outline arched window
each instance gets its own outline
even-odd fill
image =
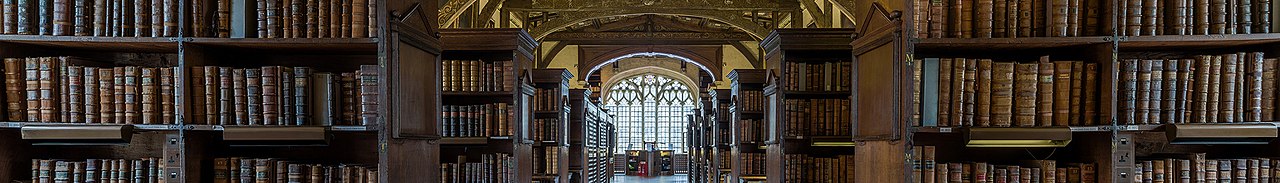
[[[688,122],[686,115],[691,114],[690,110],[695,107],[696,101],[691,94],[689,86],[677,80],[665,76],[652,73],[641,73],[619,80],[607,89],[604,105],[611,113],[616,115],[615,122],[617,126],[618,154],[624,153],[628,150],[644,150],[644,142],[657,142],[658,149],[685,152],[684,140],[685,128]]]

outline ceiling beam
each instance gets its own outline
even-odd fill
[[[831,27],[831,22],[832,24],[831,17],[832,15],[826,12],[833,12],[829,10],[825,12],[821,10],[819,6],[812,0],[798,0],[802,2],[802,6],[811,16],[815,18],[814,22],[815,21],[819,27],[823,28],[827,28]]]
[[[561,41],[561,44],[592,45],[634,45],[638,44],[661,45],[721,45],[754,40],[753,36],[743,33],[707,33],[685,32],[655,32],[651,33],[639,32],[558,32],[546,37],[543,41]]]
[[[448,0],[444,5],[440,7],[438,16],[441,27],[450,27],[455,24],[458,19],[464,10],[468,8],[478,0]]]
[[[558,12],[561,17],[549,20],[536,27],[531,28],[529,32],[534,38],[539,40],[554,32],[562,30],[567,27],[576,23],[596,18],[622,15],[643,14],[661,14],[680,15],[704,18],[722,22],[748,33],[758,40],[761,39],[768,34],[770,30],[750,20],[742,17],[742,12],[738,11],[708,10],[679,10],[644,8],[636,8],[638,9],[579,12]]]
[[[626,10],[640,8],[657,8],[675,10],[730,10],[739,11],[762,10],[771,10],[794,9],[800,6],[794,1],[764,0],[744,0],[722,1],[691,0],[586,0],[512,0],[507,6],[508,8],[529,10],[546,11],[588,11],[611,10]]]

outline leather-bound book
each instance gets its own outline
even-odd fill
[[[1073,61],[1071,66],[1069,102],[1069,119],[1068,125],[1077,126],[1083,125],[1082,121],[1083,104],[1082,100],[1084,79],[1084,63],[1081,61]]]
[[[157,96],[161,97],[157,100],[159,101],[160,118],[163,124],[176,124],[177,119],[176,110],[181,107],[176,106],[175,97],[176,95],[175,82],[181,79],[176,78],[175,71],[181,68],[176,67],[163,67],[158,69],[159,91]]]
[[[68,108],[64,109],[67,113],[64,119],[64,122],[78,123],[84,123],[84,106],[85,102],[83,101],[84,91],[84,75],[83,73],[85,68],[82,66],[67,66],[63,68],[66,70],[66,76],[67,80],[66,84],[68,93],[63,94],[60,96],[66,96],[66,100],[61,103],[65,103]]]
[[[1211,56],[1211,62],[1210,71],[1208,76],[1209,80],[1208,89],[1208,100],[1206,108],[1207,122],[1211,123],[1226,122],[1221,119],[1220,113],[1224,112],[1219,108],[1224,105],[1220,104],[1223,99],[1221,98],[1223,91],[1223,81],[1221,80],[1223,76],[1224,61],[1222,56]]]
[[[1210,56],[1200,55],[1195,57],[1193,70],[1194,74],[1192,75],[1194,83],[1190,91],[1191,97],[1191,103],[1190,107],[1191,111],[1189,122],[1198,123],[1205,123],[1209,121],[1208,112],[1211,79],[1210,73],[1212,60]]]
[[[1264,61],[1263,54],[1260,52],[1251,52],[1246,54],[1245,54],[1243,59],[1245,66],[1245,73],[1242,74],[1245,76],[1245,87],[1242,92],[1246,92],[1245,103],[1245,111],[1239,111],[1245,114],[1244,121],[1261,121],[1262,113],[1262,106],[1264,91],[1262,86],[1264,81],[1263,76],[1264,67],[1263,69]]]
[[[282,38],[283,34],[282,23],[282,0],[265,0],[266,4],[265,17],[267,38]],[[264,69],[264,75],[266,72]]]
[[[946,24],[948,25],[948,37],[955,38],[963,38],[966,34],[964,33],[963,22],[966,16],[972,16],[970,15],[965,15],[963,9],[968,6],[973,6],[965,3],[965,0],[946,0],[949,1],[948,6],[948,14],[947,16],[948,20]]]
[[[1163,15],[1166,15],[1164,23],[1165,27],[1161,27],[1166,35],[1186,35],[1186,31],[1188,15],[1187,14],[1188,6],[1187,0],[1164,0],[1164,10]]]
[[[268,32],[267,19],[267,13],[268,5],[267,7],[268,1],[266,0],[259,0],[255,1],[256,5],[255,7],[256,13],[256,29],[257,33],[256,35],[260,38],[268,38],[269,36]]]
[[[368,26],[369,22],[367,17],[369,16],[368,5],[370,1],[366,0],[352,0],[351,11],[350,17],[352,17],[351,20],[351,37],[360,38],[369,37]]]
[[[966,77],[965,73],[968,63],[966,58],[955,58],[951,61],[953,62],[952,75],[953,79],[952,83],[951,100],[952,100],[950,109],[951,119],[948,123],[952,126],[960,126],[964,125],[965,117],[965,111],[967,92],[965,81]]]
[[[40,104],[39,109],[39,122],[58,122],[60,117],[59,110],[60,105],[59,82],[59,73],[61,69],[60,61],[53,57],[39,57],[39,80],[38,84],[39,90],[39,100]]]
[[[114,69],[110,68],[98,68],[97,75],[98,87],[99,87],[97,99],[99,103],[98,108],[99,123],[116,123],[115,118],[115,108],[114,101],[115,95],[114,90],[115,86],[114,77]]]
[[[342,37],[342,26],[343,18],[342,18],[344,10],[343,7],[343,0],[328,0],[330,9],[329,14],[329,38],[338,38]]]
[[[216,37],[230,37],[231,27],[231,18],[232,0],[216,0],[217,7],[216,14],[216,24],[214,24]]]
[[[3,16],[3,22],[2,29],[0,29],[0,33],[7,34],[17,34],[18,20],[18,9],[17,2],[20,0],[4,0],[2,8]]]
[[[1021,1],[1007,1],[1005,15],[1006,13],[1005,22],[1006,32],[1005,37],[1011,38],[1022,37],[1027,37],[1021,34],[1024,32],[1023,27],[1027,25],[1022,22],[1024,20],[1029,20],[1030,17],[1025,17],[1025,15],[1029,15],[1030,13],[1024,11],[1023,6]]]
[[[89,1],[92,2],[91,8],[92,10],[88,16],[90,17],[91,21],[89,25],[91,32],[92,36],[109,36],[108,27],[110,18],[108,18],[109,14],[108,12],[109,8],[108,0],[94,0],[96,1]],[[23,0],[16,0],[21,1]]]
[[[1266,82],[1269,81],[1276,81],[1277,77],[1276,75],[1277,61],[1275,58],[1264,58],[1262,62],[1262,80],[1261,85],[1262,89],[1261,102],[1261,107],[1260,121],[1275,121],[1276,97],[1276,92],[1277,87],[1275,82]]]
[[[261,68],[262,73],[261,76],[261,88],[262,116],[264,125],[278,125],[280,116],[280,79],[281,69],[277,66],[265,66]]]
[[[1126,9],[1127,16],[1125,17],[1126,25],[1125,29],[1126,35],[1131,36],[1140,36],[1144,35],[1142,30],[1143,26],[1144,14],[1144,0],[1127,0],[1127,11]]]
[[[993,34],[994,24],[994,8],[995,0],[975,0],[976,2],[974,9],[974,24],[973,22],[974,33],[973,37],[978,38],[991,38]],[[368,15],[355,14],[356,17],[364,17]],[[365,1],[363,0],[355,0],[358,1]]]
[[[278,123],[278,125],[292,125],[296,117],[294,113],[294,88],[293,83],[294,79],[292,67],[280,67],[279,80],[279,89],[278,98],[280,109]]]
[[[962,126],[971,126],[974,124],[976,108],[976,100],[977,88],[976,84],[977,78],[977,63],[980,59],[967,59],[965,63],[963,94],[963,106],[961,107],[963,115],[959,124]]]
[[[1239,57],[1235,54],[1224,54],[1222,57],[1222,66],[1220,84],[1218,115],[1218,122],[1237,122],[1235,114],[1241,111],[1236,111],[1236,102],[1242,102],[1240,101],[1236,101],[1237,84],[1238,80],[1236,78],[1239,73],[1237,71],[1239,66]]]
[[[204,90],[196,90],[196,92],[202,92],[203,100],[205,102],[196,105],[204,104],[204,121],[210,125],[226,125],[221,123],[220,98],[220,83],[219,79],[220,71],[219,67],[215,66],[201,66],[203,74],[199,81],[203,83],[204,87],[199,88]]]
[[[1120,62],[1119,88],[1117,110],[1118,115],[1116,120],[1119,125],[1130,125],[1135,124],[1136,114],[1138,110],[1136,97],[1139,92],[1138,90],[1139,61],[1136,59],[1126,59]]]
[[[1162,113],[1161,107],[1163,106],[1162,102],[1164,101],[1163,97],[1164,85],[1164,60],[1155,59],[1153,60],[1149,60],[1152,66],[1149,78],[1150,79],[1149,84],[1148,97],[1147,124],[1159,124],[1166,123],[1160,118]]]
[[[1064,37],[1068,36],[1068,32],[1069,6],[1069,0],[1048,0],[1050,3],[1046,13],[1049,20],[1049,29],[1047,32],[1048,36],[1055,37]]]
[[[322,12],[319,7],[321,3],[319,3],[320,0],[301,0],[305,1],[304,12],[303,11],[304,21],[304,29],[303,34],[298,37],[315,38],[319,38],[319,24],[320,26],[319,12]]]
[[[249,125],[246,95],[247,97],[246,88],[246,80],[245,69],[240,69],[232,69],[231,73],[232,77],[232,94],[233,116],[233,121],[235,125]]]
[[[207,110],[207,103],[209,103],[206,96],[209,95],[205,93],[207,85],[204,81],[204,79],[208,73],[206,73],[204,67],[197,66],[190,69],[191,73],[190,72],[191,79],[188,81],[191,85],[191,91],[193,103],[192,104],[192,116],[191,120],[192,124],[203,125],[212,124],[205,115],[208,115]]]
[[[367,11],[367,15],[364,17],[368,19],[367,24],[367,37],[377,37],[378,26],[377,22],[379,22],[377,18],[377,5],[376,1],[370,1],[366,3]]]
[[[1116,35],[1128,36],[1129,34],[1128,30],[1129,14],[1129,0],[1118,0],[1113,3],[1115,8],[1114,13],[1115,20],[1113,20],[1115,27],[1112,31],[1115,31]]]
[[[1099,120],[1098,104],[1099,88],[1098,82],[1097,63],[1086,63],[1084,67],[1084,72],[1083,101],[1082,100],[1083,108],[1083,125],[1089,126],[1096,125],[1110,125],[1112,120]],[[1111,119],[1108,117],[1103,117],[1103,119]]]
[[[340,125],[353,125],[355,120],[357,117],[358,106],[356,93],[357,89],[356,82],[356,73],[349,73],[340,73],[338,80],[341,94],[340,98],[341,100],[339,105],[340,107],[339,113]]]
[[[1134,119],[1132,124],[1150,124],[1149,112],[1151,108],[1150,104],[1151,98],[1150,94],[1151,88],[1151,74],[1154,63],[1150,60],[1140,60],[1138,61],[1134,100],[1135,100],[1134,115]]]
[[[954,99],[951,98],[952,83],[955,82],[952,75],[953,59],[949,58],[939,58],[939,69],[938,74],[939,78],[937,87],[939,88],[938,93],[939,100],[938,101],[938,126],[950,126],[950,120],[952,113],[950,113],[951,109],[951,103]]]
[[[1254,5],[1252,5],[1252,0],[1236,0],[1234,8],[1236,8],[1235,15],[1237,20],[1235,25],[1237,34],[1245,34],[1252,33],[1253,21],[1253,14],[1252,10]]]
[[[136,27],[134,15],[135,17],[137,12],[135,8],[134,8],[137,2],[130,0],[121,0],[118,11],[120,15],[120,36],[127,37],[132,37],[136,36],[135,31]]]
[[[67,61],[67,57],[55,57],[54,60],[57,66],[55,69],[56,87],[54,93],[57,106],[55,110],[57,117],[55,121],[62,122],[68,122],[70,119],[70,107],[68,103],[70,97],[68,96],[69,92],[69,75],[67,72],[67,66],[72,65]]]
[[[26,72],[24,66],[25,60],[21,58],[4,58],[5,89],[6,115],[8,121],[25,121],[27,109],[26,92],[27,88],[25,80],[26,78]]]
[[[150,30],[148,30],[149,36],[154,37],[164,37],[165,0],[148,0],[149,4],[145,6],[149,8],[148,10],[150,17],[147,18],[149,24]]]
[[[1050,15],[1052,14],[1051,6],[1052,0],[1032,0],[1033,3],[1032,6],[1026,6],[1031,9],[1031,11],[1034,15],[1029,17],[1033,19],[1031,23],[1032,32],[1031,36],[1040,37],[1045,37],[1049,36],[1049,29],[1047,24],[1052,23],[1050,19]]]
[[[1071,118],[1070,113],[1071,86],[1072,82],[1072,61],[1056,61],[1051,63],[1054,65],[1053,83],[1052,88],[1053,99],[1051,103],[1052,107],[1052,126],[1068,126]]]
[[[193,37],[209,37],[213,31],[210,26],[213,12],[210,12],[211,0],[193,0],[188,3],[192,6],[188,9],[190,14],[188,19],[190,22],[188,24],[192,27],[190,31]]]
[[[310,88],[311,92],[309,113],[312,120],[310,125],[332,126],[336,122],[335,115],[338,114],[335,110],[339,109],[336,104],[340,99],[338,95],[337,87],[335,77],[332,73],[315,73],[311,75]]]
[[[71,18],[70,22],[71,26],[70,35],[81,36],[88,36],[91,32],[89,29],[90,18],[92,11],[92,4],[88,4],[91,2],[84,0],[74,1],[72,2],[70,14]]]
[[[1179,123],[1178,118],[1180,112],[1177,109],[1177,104],[1182,101],[1177,100],[1177,95],[1179,88],[1178,73],[1182,71],[1178,69],[1180,62],[1178,59],[1168,59],[1163,62],[1161,88],[1161,99],[1160,106],[1158,106],[1159,112],[1159,119],[1163,120],[1158,122],[1169,124]]]
[[[1014,103],[1014,68],[1017,63],[1009,62],[1000,62],[993,65],[991,71],[991,85],[990,83],[991,95],[990,120],[991,125],[998,127],[1012,127]]]
[[[40,121],[40,111],[41,104],[39,100],[40,96],[39,90],[40,80],[39,64],[40,58],[24,58],[25,84],[25,97],[24,99],[26,104],[26,122],[36,122]]]
[[[1177,74],[1177,89],[1174,101],[1178,101],[1176,108],[1177,113],[1175,121],[1179,123],[1188,123],[1191,119],[1190,115],[1192,112],[1189,106],[1193,104],[1192,100],[1193,96],[1192,89],[1192,68],[1195,68],[1196,63],[1195,59],[1179,59],[1177,63],[1179,72]]]
[[[304,67],[297,67],[293,69],[293,97],[293,108],[294,118],[290,120],[293,125],[315,125],[313,124],[307,124],[310,122],[311,114],[309,108],[314,106],[311,105],[312,101],[311,99],[313,91],[311,85],[311,79],[312,69]]]
[[[253,166],[254,172],[254,182],[259,183],[269,183],[274,182],[274,165],[277,161],[273,159],[256,159]]]
[[[161,118],[160,108],[159,83],[159,68],[140,68],[140,75],[139,79],[140,91],[139,93],[141,105],[140,116],[141,124],[163,124],[163,118]]]
[[[262,84],[262,69],[254,68],[244,69],[244,75],[246,79],[246,95],[247,113],[249,125],[264,125],[263,110],[263,100],[262,95],[263,91]]]
[[[1236,92],[1234,92],[1233,118],[1237,121],[1241,121],[1245,118],[1247,107],[1246,103],[1248,99],[1247,80],[1246,61],[1244,56],[1248,55],[1244,52],[1240,52],[1236,54],[1237,73],[1235,79],[1235,86]]]
[[[332,3],[328,2],[332,0],[308,0],[311,1],[317,1],[312,5],[308,7],[316,7],[316,10],[312,12],[309,12],[308,17],[315,17],[315,30],[316,34],[310,37],[317,38],[321,38],[330,37],[330,28],[329,30],[331,20],[330,16],[331,8]]]
[[[359,72],[359,90],[360,110],[359,125],[372,125],[377,123],[378,114],[377,111],[380,94],[378,90],[379,84],[378,78],[381,71],[379,66],[375,65],[362,65]]]
[[[99,99],[101,90],[98,75],[99,68],[91,67],[85,67],[83,70],[83,82],[84,88],[82,99],[84,104],[83,108],[84,116],[84,121],[87,123],[101,123],[100,110],[100,101]]]
[[[1192,26],[1192,31],[1188,34],[1193,35],[1205,35],[1209,34],[1210,26],[1211,9],[1210,2],[1214,0],[1189,0],[1191,5],[1189,13],[1192,24],[1188,26]]]
[[[1228,0],[1209,0],[1209,11],[1206,13],[1209,13],[1209,34],[1223,34],[1227,32],[1228,9],[1229,9],[1227,4]]]
[[[1056,70],[1055,64],[1049,60],[1048,56],[1041,56],[1038,71],[1038,83],[1036,95],[1036,109],[1038,126],[1051,126],[1056,124],[1053,117],[1055,112],[1053,103],[1055,103],[1054,87]]]
[[[1083,22],[1082,17],[1084,17],[1081,9],[1083,8],[1082,0],[1069,0],[1068,8],[1068,20],[1067,24],[1068,36],[1081,36],[1082,32]]]
[[[992,37],[1008,37],[1010,31],[1016,32],[1015,30],[1011,30],[1007,25],[1009,24],[1008,21],[1013,20],[1009,18],[1010,3],[1006,0],[993,0],[992,23],[993,30]]]
[[[977,123],[970,126],[979,126],[984,127],[991,126],[992,93],[993,73],[993,61],[990,59],[979,59],[977,63],[977,71],[975,104],[974,121]]]
[[[14,6],[15,6],[13,11],[16,15],[15,22],[13,28],[16,34],[28,35],[33,34],[33,30],[37,27],[32,27],[33,23],[40,21],[35,15],[36,7],[34,0],[14,0]],[[7,22],[6,25],[10,25]]]
[[[55,5],[54,4],[53,0],[37,0],[37,22],[36,26],[37,30],[37,35],[52,35],[53,22],[54,14],[53,9]]]
[[[281,21],[280,20],[281,34],[281,38],[294,38],[295,28],[294,29],[295,21],[294,15],[296,10],[294,6],[294,2],[298,2],[301,0],[280,0],[280,9],[279,14]]]
[[[233,102],[234,98],[233,81],[233,69],[230,67],[217,67],[218,75],[218,96],[216,101],[218,102],[218,124],[225,125],[236,125],[235,107]]]
[[[141,37],[151,37],[151,23],[151,4],[152,0],[138,0],[133,4],[133,8],[134,14],[130,15],[133,19],[135,30],[133,28],[134,36]]]
[[[1142,31],[1141,35],[1159,35],[1157,30],[1160,26],[1159,19],[1163,16],[1159,10],[1161,5],[1159,0],[1143,0],[1142,5],[1142,21]]]
[[[1253,7],[1254,19],[1254,24],[1253,33],[1271,33],[1272,19],[1272,0],[1256,0]]]
[[[339,37],[346,38],[351,38],[352,32],[352,16],[353,0],[341,0],[340,5],[341,8],[340,15],[333,18],[340,19],[339,24],[334,24],[338,26],[340,32]]]
[[[1036,126],[1037,108],[1037,90],[1039,75],[1039,64],[1033,63],[1020,63],[1015,66],[1014,100],[1014,126],[1021,127],[1029,127]]]
[[[121,105],[123,109],[118,109],[118,114],[123,114],[124,116],[123,121],[129,124],[137,124],[141,121],[140,114],[140,102],[139,91],[140,85],[139,78],[141,70],[136,66],[125,66],[123,73],[124,82],[123,83],[123,101]]]

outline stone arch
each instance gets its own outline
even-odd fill
[[[759,40],[763,39],[769,33],[769,29],[759,25],[749,20],[742,18],[740,13],[736,14],[731,11],[709,11],[687,12],[664,12],[660,10],[643,11],[635,10],[615,10],[613,11],[583,12],[570,12],[556,19],[545,22],[529,31],[536,40],[540,40],[550,34],[568,27],[575,23],[594,19],[614,16],[633,15],[652,14],[675,15],[704,18],[721,22],[745,32]]]
[[[603,66],[617,61],[623,59],[638,56],[665,56],[675,58],[682,61],[696,65],[703,71],[713,75],[717,75],[721,73],[722,65],[722,55],[720,47],[693,48],[685,47],[651,46],[626,46],[613,48],[603,47],[585,47],[579,53],[579,73],[587,73],[582,76],[588,76]],[[583,80],[588,77],[579,77]],[[719,78],[712,77],[714,80]]]

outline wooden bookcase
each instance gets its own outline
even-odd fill
[[[570,128],[569,132],[570,146],[569,157],[572,158],[568,161],[571,177],[569,182],[580,183],[605,183],[612,182],[613,170],[613,161],[616,139],[614,132],[613,117],[589,98],[593,94],[587,89],[570,89],[569,100],[571,115],[569,122]]]
[[[767,71],[763,69],[737,69],[730,72],[729,77],[732,81],[731,88],[731,120],[727,123],[734,124],[730,126],[731,134],[729,145],[732,156],[730,164],[732,164],[729,182],[739,182],[744,181],[761,182],[767,179],[763,171],[757,172],[749,172],[746,168],[754,168],[758,170],[765,170],[764,165],[763,158],[756,159],[757,162],[751,162],[744,153],[752,153],[762,158],[766,153],[764,139],[767,133],[766,127],[767,121],[766,117],[767,107],[759,106],[748,109],[746,105],[748,98],[744,95],[748,92],[758,92],[759,96],[755,100],[751,101],[752,105],[763,105],[767,102],[764,98],[763,92],[766,84]],[[753,129],[745,128],[744,120],[753,120],[758,122]],[[743,136],[753,132],[757,138],[748,139]],[[754,130],[749,132],[745,130]]]
[[[460,91],[456,92],[448,91],[442,92],[443,105],[479,105],[497,103],[506,103],[510,108],[510,112],[506,114],[510,124],[506,130],[510,130],[511,136],[446,137],[441,140],[441,163],[453,162],[459,163],[457,157],[465,154],[468,162],[482,162],[481,157],[474,155],[481,154],[504,153],[511,156],[511,168],[505,171],[511,172],[512,181],[529,182],[533,180],[532,146],[536,143],[530,138],[533,113],[531,106],[534,89],[531,85],[532,77],[532,49],[537,45],[526,31],[519,29],[442,29],[440,34],[443,47],[442,60],[477,60],[487,63],[502,61],[511,61],[511,73],[493,72],[499,74],[508,74],[504,83],[514,83],[510,91]],[[497,130],[501,127],[488,126],[487,130]]]
[[[715,183],[729,182],[729,176],[732,171],[730,159],[733,153],[731,147],[732,141],[731,134],[733,127],[731,107],[732,103],[732,89],[712,89],[708,93],[712,101],[710,113],[711,119],[708,124],[711,128],[710,148],[709,152],[711,160],[710,166],[712,170],[710,182]]]
[[[52,123],[14,121],[0,122],[0,182],[30,181],[30,159],[62,159],[75,161],[94,158],[162,158],[166,161],[159,171],[165,182],[209,182],[214,178],[212,159],[233,156],[305,161],[332,165],[341,164],[363,165],[378,171],[378,182],[438,182],[438,159],[417,157],[435,157],[439,132],[434,121],[439,113],[438,84],[440,44],[435,28],[437,4],[411,0],[371,0],[376,10],[370,14],[378,20],[370,23],[379,28],[367,38],[292,38],[268,39],[246,38],[197,38],[181,34],[171,37],[102,37],[78,36],[0,35],[0,57],[11,58],[57,56],[77,56],[105,62],[101,66],[175,67],[174,100],[176,120],[163,120],[163,124],[108,125],[58,122]],[[264,126],[196,125],[192,123],[195,93],[191,88],[192,76],[190,69],[202,66],[241,67],[274,66],[308,66],[322,72],[353,72],[361,65],[377,65],[377,118],[372,124],[357,126]],[[423,14],[393,15],[389,12],[403,12],[412,9]],[[180,8],[179,15],[189,15],[190,8]],[[189,30],[190,23],[181,23],[179,30]],[[238,15],[251,12],[233,11]],[[117,140],[94,140],[103,138]]]
[[[1267,157],[1276,153],[1275,122],[1239,120],[1233,123],[1171,124],[1166,121],[1158,121],[1154,124],[1120,124],[1117,119],[1121,114],[1121,66],[1126,59],[1184,59],[1196,55],[1216,55],[1243,52],[1263,52],[1269,57],[1277,52],[1280,37],[1277,33],[1129,36],[1117,34],[1119,28],[1115,27],[1117,6],[1108,4],[1102,5],[1100,25],[1102,36],[1070,37],[972,38],[918,38],[916,22],[910,18],[919,14],[911,1],[891,2],[905,8],[900,12],[889,12],[879,3],[872,3],[855,40],[851,42],[858,69],[854,77],[855,83],[865,83],[854,88],[855,136],[858,161],[857,174],[858,182],[920,182],[912,176],[913,146],[918,145],[936,145],[938,162],[982,161],[1005,164],[1012,161],[1030,159],[1053,159],[1062,162],[1095,162],[1098,182],[1133,182],[1140,162],[1194,153],[1205,153],[1208,159],[1223,159]],[[922,58],[950,57],[987,58],[1026,61],[1042,55],[1097,64],[1099,96],[1098,109],[1099,125],[1065,127],[1073,140],[1064,148],[1017,148],[1019,152],[1011,152],[1011,148],[972,148],[963,146],[964,131],[978,128],[960,127],[913,127],[913,113],[927,107],[931,102],[922,101],[920,106],[912,105],[910,91],[917,87],[927,87],[932,83],[923,78],[916,86],[909,71],[918,66],[929,66],[930,62],[921,62]],[[1198,131],[1215,139],[1194,139],[1179,135]],[[1038,130],[1030,128],[1007,128],[1014,131]],[[1044,158],[1045,153],[1054,151],[1054,157]],[[925,91],[922,96],[932,95]]]
[[[534,159],[536,166],[544,166],[554,168],[554,174],[535,172],[534,179],[538,181],[551,182],[568,182],[569,176],[568,132],[570,111],[569,104],[569,86],[568,82],[573,75],[565,69],[534,69],[532,75],[535,88],[541,92],[534,97],[536,102],[534,110],[534,120],[545,120],[545,124],[532,126],[536,128],[541,128],[542,134],[534,133],[537,135],[550,136],[550,138],[545,137],[541,140],[535,140],[533,153],[543,153],[543,159]],[[557,155],[555,159],[546,158],[545,154],[553,151]],[[546,166],[553,163],[554,167]]]
[[[766,52],[765,58],[768,64],[769,81],[764,90],[764,94],[768,101],[767,114],[767,170],[768,182],[789,182],[802,181],[800,173],[807,173],[807,169],[787,166],[816,166],[801,160],[787,160],[796,155],[815,158],[837,158],[841,155],[851,155],[852,141],[844,131],[851,129],[839,122],[845,120],[827,121],[819,121],[839,119],[835,116],[828,116],[846,105],[839,99],[848,99],[850,95],[849,89],[842,89],[838,74],[843,73],[840,65],[851,62],[848,54],[851,50],[846,42],[852,41],[853,29],[777,29],[761,42],[761,46]],[[786,81],[788,77],[795,78],[800,81]],[[824,131],[823,135],[810,133]],[[825,81],[815,80],[823,77]]]
[[[718,171],[715,169],[714,160],[714,144],[713,140],[717,137],[714,134],[714,111],[713,106],[714,98],[708,93],[702,93],[699,103],[701,108],[691,109],[691,114],[688,115],[688,125],[686,131],[686,145],[689,150],[688,175],[688,181],[693,182],[711,182]]]

